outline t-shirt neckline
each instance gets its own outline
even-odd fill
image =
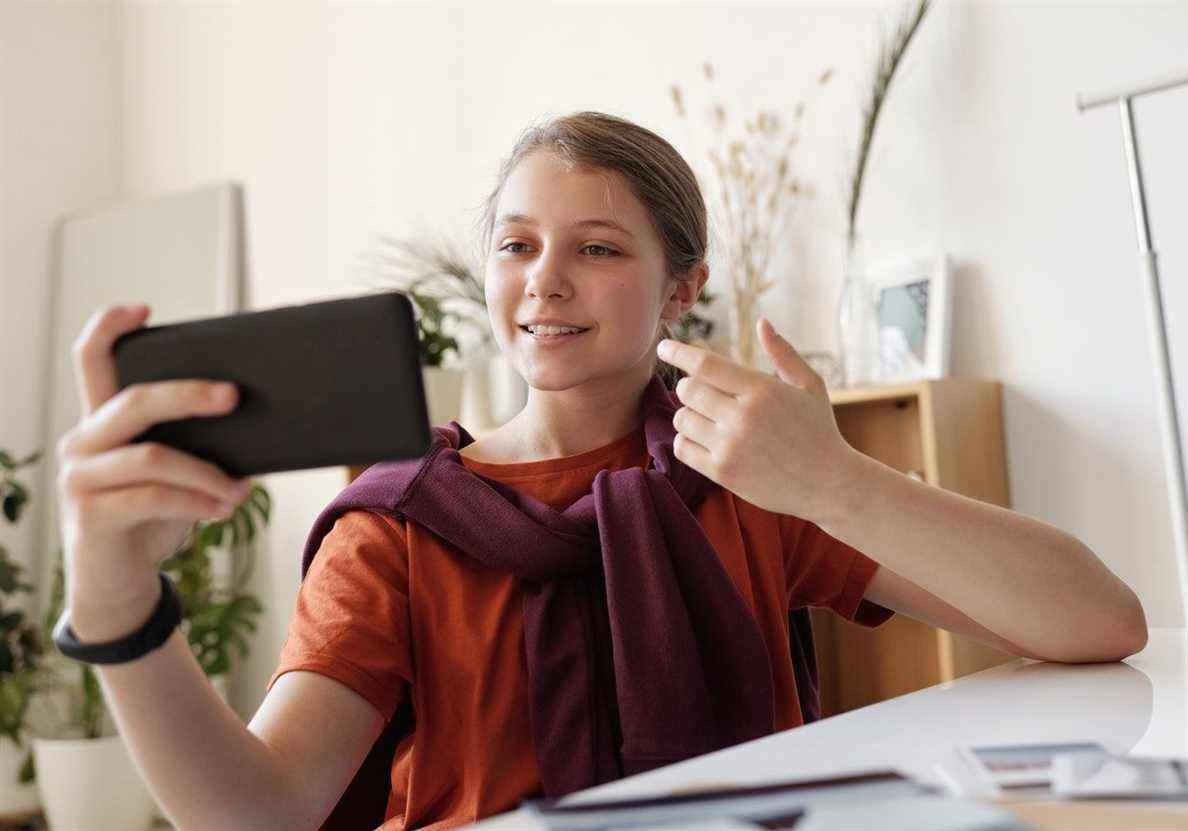
[[[546,474],[554,474],[600,463],[635,446],[641,456],[644,452],[645,446],[642,423],[630,432],[606,444],[578,454],[531,461],[502,463],[474,460],[460,455],[464,465],[476,473],[491,475],[495,478],[519,477]]]

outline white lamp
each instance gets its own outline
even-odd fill
[[[1099,106],[1115,103],[1119,104],[1126,160],[1128,164],[1132,199],[1138,238],[1140,269],[1146,280],[1151,350],[1155,358],[1166,477],[1168,485],[1176,560],[1180,583],[1180,593],[1185,623],[1188,624],[1188,503],[1186,497],[1185,470],[1173,381],[1171,371],[1156,254],[1152,246],[1131,101],[1135,97],[1188,85],[1188,72],[1180,72],[1126,88],[1089,95],[1077,95],[1077,107],[1080,112]]]

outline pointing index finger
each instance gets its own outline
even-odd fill
[[[658,346],[658,355],[666,362],[681,369],[687,374],[709,383],[726,393],[736,396],[743,394],[750,382],[750,374],[745,368],[710,350],[670,339],[663,339]]]

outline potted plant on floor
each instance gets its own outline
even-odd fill
[[[50,827],[75,831],[108,831],[115,828],[144,831],[157,814],[157,806],[136,768],[106,706],[96,673],[90,666],[71,661],[58,653],[55,660],[57,681],[52,692],[66,694],[67,712],[59,712],[53,736],[38,736],[33,739],[36,777]],[[160,565],[176,584],[183,611],[181,627],[200,665],[222,698],[227,699],[226,682],[234,661],[233,646],[241,660],[249,651],[246,634],[256,629],[255,619],[264,609],[258,598],[244,590],[253,569],[257,525],[269,523],[272,499],[263,487],[255,484],[250,495],[228,519],[196,522],[177,551]],[[59,549],[50,601],[42,622],[43,636],[48,644],[64,604],[63,558]]]
[[[36,814],[40,804],[39,795],[34,781],[32,752],[26,740],[30,737],[29,706],[45,674],[43,663],[47,644],[35,623],[11,603],[19,592],[31,593],[34,586],[22,580],[23,565],[12,561],[5,547],[0,544],[0,820],[16,821]],[[19,461],[8,451],[0,449],[0,501],[6,522],[16,525],[30,499],[28,487],[17,477],[17,471],[36,462],[42,455],[38,451]]]

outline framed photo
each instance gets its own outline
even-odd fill
[[[895,382],[922,379],[939,379],[950,374],[951,358],[952,298],[948,257],[943,252],[939,254],[896,261],[871,269],[869,280],[878,323],[880,351],[880,382]]]

